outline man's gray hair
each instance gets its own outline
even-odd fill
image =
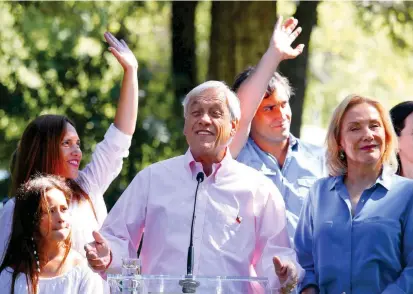
[[[188,110],[188,104],[193,98],[201,95],[204,91],[213,90],[217,92],[218,96],[223,95],[225,96],[227,105],[231,116],[231,120],[236,120],[239,122],[241,115],[240,103],[238,98],[234,92],[230,90],[228,86],[224,82],[218,81],[207,81],[197,86],[189,92],[186,96],[183,101],[184,113],[185,118]]]

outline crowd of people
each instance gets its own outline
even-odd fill
[[[293,92],[287,79],[276,71],[280,62],[298,57],[304,49],[304,45],[291,46],[301,31],[296,19],[290,18],[283,22],[281,16],[275,26],[268,48],[257,65],[239,74],[231,88],[219,81],[208,81],[197,86],[187,94],[183,102],[185,123],[183,131],[189,147],[185,154],[152,164],[138,173],[108,214],[103,197],[107,188],[121,171],[123,158],[127,157],[136,123],[138,108],[137,60],[124,41],[105,32],[110,51],[125,70],[115,119],[84,169],[79,170],[82,153],[74,123],[63,115],[41,115],[28,124],[11,159],[12,188],[10,198],[0,212],[0,288],[7,293],[104,293],[108,291],[104,274],[120,272],[122,258],[135,257],[139,246],[143,274],[183,275],[186,271],[187,251],[192,229],[194,253],[193,275],[210,276],[256,276],[268,278],[270,287],[279,287],[283,293],[389,293],[413,293],[413,100],[400,103],[388,111],[377,100],[357,94],[348,95],[336,108],[331,118],[324,147],[318,147],[304,142],[290,134],[292,114],[289,102]],[[247,289],[234,288],[233,293],[255,292],[252,285]]]

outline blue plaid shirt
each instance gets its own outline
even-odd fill
[[[305,143],[290,134],[289,143],[289,147],[285,161],[281,169],[276,158],[272,155],[260,149],[250,136],[247,142],[237,157],[237,161],[245,164],[261,172],[273,181],[279,190],[284,199],[286,205],[287,223],[287,228],[292,246],[295,230],[297,226],[299,215],[305,199],[311,186],[317,179],[327,175],[327,171],[324,158],[325,153],[323,148],[307,143]]]

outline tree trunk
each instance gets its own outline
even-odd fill
[[[186,2],[172,1],[172,20],[171,24],[172,28],[172,61],[173,83],[176,101],[177,101],[175,110],[182,114],[182,107],[181,102],[185,95],[196,85],[197,79],[196,75],[197,71],[196,60],[195,27],[195,12],[197,4],[197,1],[184,1]]]
[[[320,1],[300,1],[294,16],[299,21],[299,25],[304,29],[294,44],[305,44],[305,48],[302,54],[294,60],[289,60],[280,64],[280,72],[288,78],[295,91],[295,94],[291,101],[291,107],[293,116],[291,128],[291,132],[298,137],[300,136],[300,130],[302,122],[302,117],[304,100],[307,83],[307,70],[309,59],[309,44],[313,27],[317,24],[317,7]]]
[[[250,65],[255,65],[259,60],[267,48],[269,43],[270,37],[277,17],[276,12],[276,1],[250,1],[246,2],[232,1],[224,2],[213,1],[211,11],[211,22],[210,53],[208,79],[221,80],[231,85],[236,75]]]
[[[198,2],[196,1],[187,1],[183,2],[177,1],[172,1],[172,19],[171,23],[172,39],[172,82],[174,91],[175,99],[173,112],[176,113],[180,120],[174,122],[178,125],[177,128],[183,129],[184,122],[183,113],[182,101],[185,96],[197,83],[197,77],[196,54],[195,50],[196,46],[195,41],[195,13]],[[175,138],[176,142],[176,148],[184,150],[185,146],[186,146],[185,139],[180,133],[179,136]]]
[[[172,19],[171,23],[172,39],[172,80],[175,99],[173,112],[181,119],[176,121],[177,127],[183,129],[183,111],[182,102],[185,95],[197,84],[196,46],[195,37],[195,16],[197,1],[188,1],[182,2],[176,1],[172,1]],[[181,134],[176,138],[176,148],[184,150],[186,143],[184,138]]]

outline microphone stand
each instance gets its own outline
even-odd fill
[[[184,280],[179,280],[179,285],[182,286],[182,293],[196,293],[196,289],[200,284],[199,282],[193,279],[193,264],[194,258],[193,235],[193,230],[195,217],[195,213],[197,197],[198,189],[200,184],[204,179],[204,172],[199,172],[196,177],[197,183],[195,194],[194,206],[192,220],[191,228],[190,241],[187,258],[187,273]]]

